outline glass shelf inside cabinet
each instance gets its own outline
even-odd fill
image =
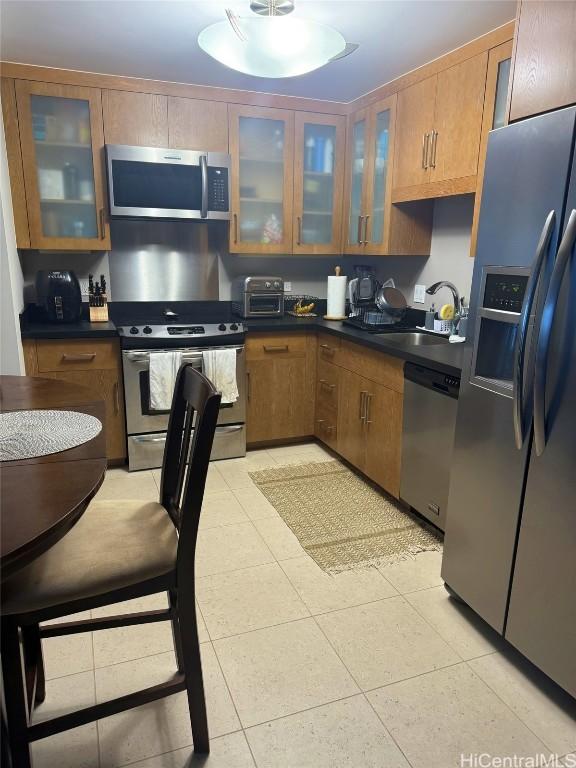
[[[377,114],[375,142],[375,160],[372,211],[372,226],[370,239],[372,243],[381,243],[384,235],[385,213],[385,200],[388,169],[389,145],[390,111],[386,110]]]
[[[332,125],[325,125],[307,122],[304,126],[303,202],[302,224],[300,238],[302,244],[330,244],[332,240],[333,216],[335,146],[336,140],[336,127]]]
[[[283,196],[284,172],[285,122],[263,118],[241,117],[239,121],[239,166],[240,172],[239,187],[240,199],[239,222],[240,241],[266,244],[277,244],[283,241],[284,200]]]
[[[31,99],[33,132],[43,233],[45,237],[64,238],[97,238],[97,216],[96,212],[89,102],[85,100],[33,95]]]
[[[366,124],[364,120],[360,120],[354,124],[353,128],[352,145],[352,164],[350,198],[348,233],[348,243],[356,243],[358,239],[358,232],[359,218],[361,214],[363,182],[364,177],[365,141]]]

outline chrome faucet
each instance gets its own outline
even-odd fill
[[[460,305],[460,299],[458,291],[455,285],[448,281],[438,281],[427,288],[426,293],[430,295],[436,294],[439,289],[445,287],[451,291],[453,296],[454,310],[454,325],[455,327],[459,319]]]

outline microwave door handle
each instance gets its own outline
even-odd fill
[[[201,207],[201,218],[208,218],[208,174],[207,155],[200,155],[201,181],[201,192],[202,196]]]
[[[528,421],[524,399],[524,379],[525,359],[530,319],[541,273],[550,244],[556,221],[555,211],[551,209],[545,221],[536,250],[518,324],[518,339],[516,347],[514,363],[513,398],[513,418],[516,449],[521,450],[524,443]]]
[[[541,456],[545,449],[547,440],[546,407],[546,380],[548,371],[549,355],[551,341],[558,301],[563,280],[566,270],[570,262],[576,240],[576,209],[572,209],[558,252],[541,317],[536,353],[536,360],[534,380],[534,436],[535,448],[537,456]]]

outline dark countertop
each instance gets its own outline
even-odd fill
[[[321,317],[300,319],[290,316],[277,319],[248,319],[244,321],[248,332],[253,331],[267,332],[280,331],[317,330],[340,337],[378,351],[446,373],[459,376],[462,368],[464,343],[443,343],[426,346],[415,346],[408,343],[401,344],[388,341],[388,335],[398,337],[398,332],[380,335],[371,333],[345,325],[339,321],[325,321]]]
[[[83,321],[75,323],[63,323],[21,322],[21,337],[24,339],[65,339],[102,338],[117,337],[118,335],[115,324],[111,321],[105,322],[92,323],[88,321]]]
[[[428,346],[415,346],[408,343],[402,344],[390,342],[387,338],[388,334],[376,335],[346,325],[338,321],[324,321],[321,317],[300,319],[287,315],[283,318],[261,319],[248,319],[243,321],[248,332],[300,331],[317,330],[343,338],[381,352],[453,375],[460,375],[462,365],[464,344],[460,343],[454,344],[444,343]],[[112,321],[104,323],[91,323],[87,321],[67,324],[51,324],[29,321],[21,321],[21,334],[23,339],[109,338],[118,336],[116,327]],[[398,333],[393,333],[392,336],[398,337]]]

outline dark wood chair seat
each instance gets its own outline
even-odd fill
[[[98,598],[93,603],[113,602],[114,592],[161,577],[166,579],[166,590],[174,586],[178,538],[176,529],[166,510],[159,503],[127,500],[105,501],[93,501],[73,529],[54,546],[3,584],[2,611],[4,616],[47,609],[50,614],[79,602],[91,609],[91,598]]]
[[[221,396],[204,376],[185,363],[178,373],[168,428],[161,480],[160,503],[135,501],[94,501],[74,528],[51,549],[6,581],[2,593],[1,656],[8,741],[13,768],[31,768],[29,743],[182,691],[187,692],[195,752],[208,753],[209,742],[195,604],[195,550],[203,496]],[[169,680],[134,693],[34,724],[30,717],[34,703],[43,699],[45,694],[41,639],[48,637],[166,620],[172,623],[177,669]],[[40,622],[100,606],[163,591],[168,591],[169,609],[40,626]]]

